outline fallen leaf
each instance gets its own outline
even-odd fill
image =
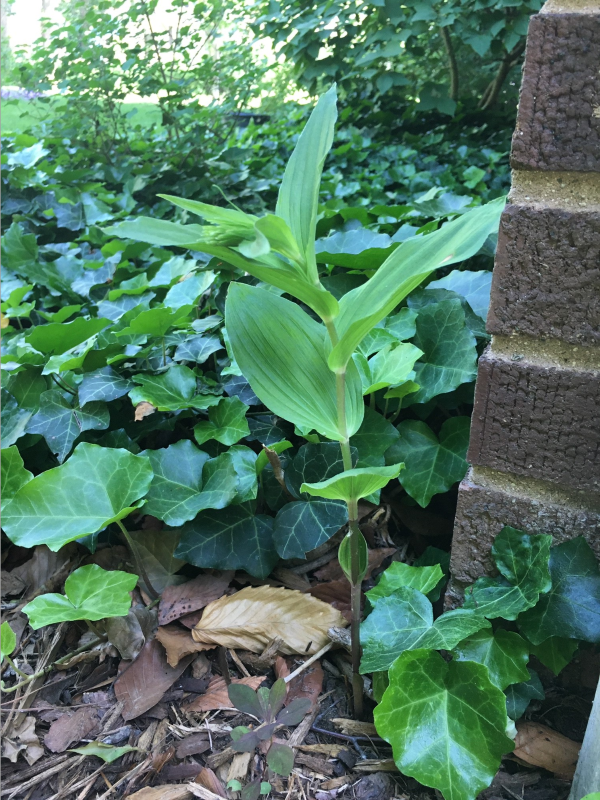
[[[212,792],[218,796],[226,797],[227,793],[223,785],[215,773],[209,767],[204,767],[196,778],[195,783],[211,792]]]
[[[227,685],[223,677],[215,676],[209,684],[205,694],[200,696],[189,704],[185,706],[185,710],[199,712],[217,710],[225,708],[231,709],[233,706],[229,698]],[[264,682],[266,676],[254,676],[231,680],[233,684],[243,684],[250,687],[255,690]]]
[[[1,594],[2,598],[10,596],[18,596],[22,594],[26,587],[26,583],[13,572],[2,570],[0,574],[1,586]]]
[[[213,601],[221,597],[231,582],[234,572],[228,571],[217,575],[204,574],[182,584],[167,587],[163,592],[159,607],[159,625],[165,625],[193,612],[197,612]]]
[[[156,639],[162,644],[166,651],[167,662],[172,667],[176,667],[181,659],[190,654],[200,652],[207,649],[211,649],[214,645],[201,643],[194,641],[190,632],[183,629],[175,625],[168,625],[163,627],[159,627],[156,633]]]
[[[317,584],[308,591],[310,595],[324,602],[329,604],[340,612],[349,623],[351,620],[351,587],[347,578],[343,577],[340,579]]]
[[[169,666],[163,646],[156,639],[145,644],[136,660],[127,665],[115,682],[114,687],[116,698],[123,703],[122,717],[125,721],[136,718],[157,704],[162,698],[164,694],[181,675],[193,659],[193,656],[188,656],[181,660],[175,668]]]
[[[331,581],[343,578],[344,574],[338,560],[334,559],[314,573],[316,578],[323,581]],[[368,568],[366,578],[370,577],[373,570],[379,567],[386,558],[396,552],[396,548],[378,548],[369,550],[368,561]]]
[[[16,762],[20,752],[22,752],[30,767],[44,755],[44,749],[41,745],[35,730],[36,719],[32,716],[25,716],[18,714],[8,727],[2,738],[2,757],[9,759],[12,763]]]
[[[124,660],[132,660],[137,657],[145,643],[146,639],[137,616],[131,609],[126,616],[120,617],[113,617],[106,620],[105,625],[106,632],[109,642],[117,649]]]
[[[182,759],[188,756],[200,754],[211,749],[211,743],[207,732],[200,732],[188,736],[180,741],[176,749],[177,758]]]
[[[61,548],[56,552],[51,551],[46,545],[39,545],[33,548],[33,553],[30,559],[11,571],[12,576],[21,580],[27,588],[26,596],[22,599],[30,599],[33,595],[57,591],[68,575],[68,566],[71,560],[77,553],[77,544],[73,542]]]
[[[157,409],[150,402],[142,401],[136,405],[135,410],[134,421],[139,421],[143,420],[147,416],[153,414]]]
[[[151,788],[147,787],[140,790],[129,796],[130,800],[191,800],[194,796],[186,786],[176,785],[167,785]]]
[[[190,630],[194,628],[195,626],[200,620],[202,616],[202,610],[190,613],[179,618],[178,622],[183,625]]]
[[[148,530],[129,532],[133,541],[137,556],[143,567],[153,587],[158,594],[162,594],[166,587],[175,584],[185,583],[185,577],[176,574],[186,562],[175,557],[174,553],[179,541],[179,531]],[[144,587],[144,582],[140,578],[140,584]]]
[[[74,714],[65,714],[53,722],[48,732],[44,738],[44,743],[49,750],[55,753],[65,752],[71,745],[77,743],[83,739],[88,738],[96,732],[99,726],[100,716],[96,708],[86,707],[77,710]]]
[[[90,742],[84,746],[77,748],[73,748],[68,752],[73,752],[87,756],[95,756],[100,758],[106,763],[111,763],[126,753],[139,750],[139,748],[127,745],[119,747],[102,742]]]
[[[540,724],[528,721],[517,722],[517,735],[515,741],[515,748],[512,755],[528,764],[541,767],[562,778],[572,779],[578,759],[581,744],[573,741],[552,729]]]
[[[327,632],[330,627],[343,626],[345,621],[339,612],[331,606],[311,596],[298,591],[266,586],[245,588],[231,596],[226,596],[209,604],[204,610],[203,617],[191,632],[196,641],[217,644],[228,648],[249,650],[260,653],[276,635],[282,639],[280,651],[284,654],[297,654],[310,655],[315,653],[329,641]]]
[[[287,705],[293,700],[297,698],[301,699],[306,698],[311,701],[311,709],[314,709],[316,705],[323,686],[324,675],[323,670],[319,661],[317,661],[290,681],[287,686],[287,693],[285,704]],[[277,678],[285,678],[290,674],[294,666],[290,658],[286,659],[278,655],[274,666],[275,672]]]

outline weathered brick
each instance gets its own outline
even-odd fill
[[[496,355],[488,348],[479,361],[468,461],[472,464],[539,479],[577,489],[600,489],[600,428],[598,410],[600,394],[600,374],[593,370],[566,368],[551,365],[543,366],[529,362],[515,353],[514,360]]]
[[[471,583],[482,575],[493,573],[493,562],[490,551],[494,538],[505,525],[533,533],[547,533],[553,535],[555,545],[580,535],[584,535],[600,560],[600,498],[587,494],[578,498],[542,484],[521,486],[518,479],[509,478],[503,487],[475,478],[471,470],[460,486],[452,549],[451,570],[455,583],[459,588]]]
[[[514,168],[550,170],[600,171],[600,118],[597,110],[600,105],[600,15],[584,14],[540,14],[532,17],[530,21],[525,64],[516,130],[513,137],[511,162]]]
[[[600,212],[588,213],[508,204],[501,219],[487,327],[490,333],[508,335],[516,333],[558,339],[569,343],[589,345],[600,343]]]

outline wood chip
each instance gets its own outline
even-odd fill
[[[186,785],[176,785],[167,785],[151,788],[147,787],[140,790],[129,796],[129,800],[191,800],[194,796]]]
[[[188,756],[201,754],[211,749],[210,740],[208,736],[208,732],[201,732],[188,736],[180,741],[176,749],[177,758],[182,759]]]
[[[316,744],[306,745],[297,745],[298,750],[311,754],[319,754],[327,756],[329,758],[335,758],[343,750],[347,749],[344,745],[330,744]]]
[[[573,741],[548,727],[540,724],[528,721],[517,722],[517,735],[515,741],[515,748],[512,755],[525,763],[544,768],[562,778],[569,779],[573,777],[579,754],[581,744]]]
[[[399,772],[398,768],[392,759],[367,759],[357,762],[354,768],[355,771],[370,773],[379,772]]]
[[[339,731],[350,736],[365,736],[374,737],[378,736],[375,726],[373,723],[364,722],[345,718],[335,718],[331,721]]]
[[[232,760],[227,777],[227,783],[232,780],[238,780],[244,784],[253,753],[247,752],[237,753]]]
[[[334,765],[323,759],[307,753],[300,752],[296,754],[295,762],[298,764],[302,764],[313,772],[326,777],[332,777],[335,773]]]

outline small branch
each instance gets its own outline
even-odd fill
[[[75,396],[78,393],[72,389],[67,385],[60,380],[54,373],[51,373],[51,377],[58,386],[63,390]]]
[[[488,86],[484,92],[480,101],[479,106],[482,110],[487,110],[494,105],[501,91],[503,84],[511,69],[519,63],[526,47],[526,37],[523,37],[511,51],[507,53],[500,64],[496,75],[494,79]]]
[[[290,682],[312,664],[320,658],[332,648],[334,642],[329,642],[316,653],[308,659],[295,670],[285,677],[284,680],[286,684]]]
[[[450,98],[455,101],[458,99],[459,87],[459,73],[457,59],[448,29],[445,27],[441,26],[439,30],[448,57],[450,76]]]

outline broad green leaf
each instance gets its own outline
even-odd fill
[[[169,308],[174,309],[178,309],[189,304],[195,305],[198,298],[208,290],[214,281],[216,276],[214,272],[206,271],[194,274],[182,281],[175,283],[169,290],[164,300],[164,305]]]
[[[523,681],[527,681],[529,677],[526,666],[529,659],[529,650],[528,643],[521,637],[515,633],[500,629],[494,633],[491,629],[483,629],[473,634],[458,644],[453,651],[453,656],[459,661],[474,661],[484,665],[488,668],[491,682],[503,691],[509,685]]]
[[[209,420],[200,421],[194,428],[194,434],[196,441],[201,445],[212,438],[226,445],[233,445],[242,438],[250,434],[250,432],[246,418],[248,407],[236,397],[221,399],[218,405],[214,406],[208,410]]]
[[[141,294],[149,288],[147,273],[142,273],[136,275],[130,279],[122,281],[121,282],[116,289],[112,289],[107,296],[110,302],[118,299],[125,294],[136,295]]]
[[[123,746],[116,746],[99,742],[91,742],[83,746],[76,748],[69,749],[69,752],[74,752],[86,756],[95,756],[100,758],[107,763],[112,763],[126,753],[140,750],[140,748],[127,745]]]
[[[59,390],[50,390],[43,393],[40,398],[40,409],[30,420],[27,427],[27,433],[35,433],[43,435],[49,447],[57,456],[61,464],[71,451],[74,443],[81,433],[87,430],[102,430],[108,428],[110,420],[109,412],[104,402],[92,402],[81,408],[72,407]]]
[[[139,385],[128,393],[134,406],[144,401],[150,403],[161,411],[173,411],[191,408],[204,409],[219,403],[222,398],[212,395],[196,394],[197,383],[195,373],[185,365],[173,364],[163,374],[143,374],[139,373],[133,376],[133,381]]]
[[[358,354],[354,356],[355,362],[361,376],[363,394],[367,395],[387,386],[401,384],[416,375],[413,371],[416,361],[423,355],[423,351],[411,344],[401,343],[394,347],[389,344],[368,360]]]
[[[218,337],[214,336],[207,337],[200,335],[191,336],[183,341],[176,349],[173,360],[178,361],[191,361],[200,364],[204,363],[209,357],[213,353],[224,348]]]
[[[17,222],[13,222],[8,230],[2,237],[2,260],[4,266],[20,274],[24,274],[22,268],[38,261],[38,249],[36,241],[36,236],[33,234],[23,234],[21,227]]]
[[[519,614],[537,603],[541,595],[551,589],[551,581],[548,565],[550,554],[551,537],[544,534],[530,535],[506,526],[496,538],[492,547],[492,555],[501,574],[498,578],[481,577],[467,592],[464,608],[472,609],[489,619],[501,617],[507,620],[515,620]]]
[[[33,478],[33,474],[24,468],[24,463],[19,451],[15,445],[5,449],[0,460],[1,472],[1,480],[0,495],[3,513],[8,504],[20,489]]]
[[[276,774],[286,777],[292,772],[294,760],[294,751],[290,746],[279,742],[273,742],[267,753],[266,758],[268,767]]]
[[[504,694],[490,682],[486,667],[476,663],[446,662],[438,653],[422,650],[403,654],[391,667],[389,677],[390,685],[373,713],[378,734],[392,745],[394,759],[400,771],[423,784],[440,790],[446,800],[472,800],[491,783],[500,765],[502,756],[513,749],[514,743],[505,733],[507,718]]]
[[[398,430],[380,414],[369,407],[366,407],[363,421],[360,428],[352,437],[350,443],[358,452],[358,459],[357,466],[383,466],[383,455],[399,438]]]
[[[416,329],[416,321],[418,312],[413,309],[404,307],[397,314],[388,317],[385,321],[385,330],[393,334],[397,340],[402,341],[410,339],[415,335]]]
[[[142,311],[130,321],[129,325],[116,333],[117,337],[145,334],[156,337],[163,337],[170,328],[183,321],[189,314],[194,306],[186,305],[176,309],[162,307],[158,307]]]
[[[235,494],[231,502],[234,503],[243,503],[256,498],[258,491],[258,484],[256,463],[258,457],[249,447],[242,445],[236,445],[229,448],[226,454],[231,460],[236,477]]]
[[[381,266],[391,253],[399,246],[399,242],[394,242],[387,234],[379,233],[367,228],[361,228],[345,231],[339,231],[316,242],[316,259],[318,263],[325,263],[357,270],[372,270]]]
[[[7,390],[1,389],[1,398],[0,425],[2,438],[1,442],[2,450],[15,444],[16,441],[24,435],[29,422],[32,416],[32,411],[20,407],[15,398]]]
[[[411,566],[402,562],[392,562],[388,568],[382,573],[376,586],[365,594],[373,605],[380,598],[390,596],[401,587],[410,587],[426,595],[434,589],[443,578],[444,574],[440,565],[436,564],[431,566]]]
[[[123,396],[129,392],[133,387],[133,383],[129,380],[124,378],[110,367],[105,367],[83,375],[83,379],[79,385],[78,390],[79,401],[82,406],[93,401],[99,401],[110,402]]]
[[[332,369],[338,369],[347,363],[356,347],[369,330],[385,317],[415,288],[434,270],[466,259],[477,253],[489,235],[497,231],[504,203],[503,198],[479,207],[444,225],[438,230],[425,236],[416,237],[402,243],[386,260],[369,281],[345,295],[340,302],[340,311],[335,323],[340,340],[329,357],[329,363]]]
[[[322,435],[330,439],[341,440],[343,436],[339,429],[336,399],[336,378],[327,366],[328,338],[325,328],[313,320],[295,304],[262,289],[235,283],[230,286],[226,304],[226,323],[236,361],[257,396],[273,413],[299,426],[317,430]],[[364,411],[360,381],[355,368],[351,364],[346,377],[346,416],[349,435],[353,435],[360,427]]]
[[[186,562],[175,557],[174,553],[179,542],[179,530],[158,530],[131,531],[130,536],[138,558],[142,564],[152,586],[160,595],[167,586],[185,583],[189,578],[177,574]],[[144,579],[140,577],[140,585],[145,586]]]
[[[335,123],[337,115],[336,104],[336,89],[334,85],[319,100],[300,136],[286,167],[280,188],[275,213],[288,224],[292,234],[307,261],[309,280],[316,282],[318,278],[314,253],[314,248],[320,181],[325,159],[332,145]]]
[[[534,670],[527,668],[528,678],[526,681],[508,686],[505,692],[506,696],[506,703],[508,716],[513,720],[519,719],[525,712],[531,700],[535,699],[542,700],[545,698],[545,693],[538,675]]]
[[[271,250],[273,250],[299,265],[303,270],[305,267],[305,255],[300,251],[299,245],[285,220],[273,214],[268,214],[258,219],[255,224],[256,231],[263,235],[268,241]]]
[[[41,394],[48,389],[48,379],[42,375],[40,368],[29,367],[24,369],[17,374],[12,376],[8,382],[7,389],[11,395],[15,398],[20,408],[35,412],[39,409]]]
[[[348,520],[347,505],[338,501],[318,500],[307,502],[301,500],[289,503],[279,510],[275,519],[273,534],[274,543],[280,557],[285,559],[296,558],[305,558],[307,553],[329,540]]]
[[[386,486],[390,481],[398,476],[403,468],[404,464],[398,464],[386,467],[372,467],[347,470],[343,473],[327,480],[314,483],[303,483],[300,490],[315,496],[347,501],[359,499],[365,497]]]
[[[285,472],[286,483],[290,491],[295,497],[301,498],[301,484],[321,480],[326,480],[341,473],[344,469],[342,453],[340,446],[337,442],[320,442],[318,443],[309,443],[300,447],[292,462]],[[351,456],[354,464],[358,455],[356,450],[351,449]],[[309,495],[304,495],[304,499],[309,499]]]
[[[427,593],[428,598],[433,602],[439,599],[441,592],[444,588],[449,576],[450,553],[429,545],[422,554],[414,562],[413,566],[432,566],[439,565],[444,573],[444,577],[440,581],[434,589]]]
[[[470,610],[460,609],[444,613],[434,622],[432,604],[422,593],[413,588],[404,586],[397,589],[392,595],[377,599],[373,610],[361,626],[361,643],[363,647],[363,655],[361,663],[361,672],[382,671],[388,669],[395,659],[404,651],[422,648],[452,650],[460,641],[481,629],[490,627],[490,623],[481,616]]]
[[[105,233],[122,238],[128,238],[162,246],[169,246],[176,245],[193,249],[200,249],[191,246],[201,241],[204,233],[204,227],[196,224],[184,225],[150,217],[137,217],[136,219],[125,221],[105,229]]]
[[[210,459],[209,455],[200,450],[190,440],[182,440],[164,449],[145,451],[150,461],[154,474],[144,507],[145,512],[165,521],[168,525],[176,527],[192,519],[202,510],[208,508],[222,508],[230,502],[235,495],[236,476],[230,456],[225,455],[227,463],[216,469],[214,463],[212,468],[206,470],[205,481],[203,483],[203,471]]]
[[[398,338],[391,332],[382,327],[376,327],[369,332],[358,345],[357,352],[367,358],[383,349],[389,345],[398,345]]]
[[[580,800],[600,800],[600,792],[594,792],[592,793],[587,795]]]
[[[138,580],[137,575],[115,570],[108,571],[95,564],[91,564],[79,568],[70,574],[65,583],[65,594],[44,594],[37,597],[22,609],[28,615],[30,626],[36,630],[44,626],[65,621],[88,620],[95,621],[109,617],[126,616],[132,603],[130,593],[135,587]]]
[[[8,622],[3,622],[0,627],[0,656],[1,654],[0,662],[4,661],[5,656],[10,656],[16,647],[16,636]]]
[[[549,592],[541,597],[537,605],[519,616],[518,623],[520,630],[533,644],[538,645],[558,633],[565,638],[581,640],[594,643],[600,643],[600,568],[592,550],[584,537],[578,537],[553,547],[550,551],[549,565],[552,584]]]
[[[14,543],[24,547],[45,544],[55,552],[66,543],[100,530],[112,522],[124,518],[137,507],[137,503],[147,492],[152,479],[152,470],[148,460],[121,449],[106,448],[82,442],[63,465],[41,473],[26,484],[17,492],[3,516],[2,525],[7,535]]]
[[[428,505],[433,495],[448,491],[454,483],[463,479],[468,467],[465,458],[469,441],[470,421],[469,417],[452,417],[444,422],[440,430],[439,439],[426,423],[415,420],[405,420],[397,427],[401,438],[390,447],[385,456],[387,463],[405,462],[406,468],[400,476],[400,481],[406,492],[424,508]]]
[[[530,651],[536,658],[557,676],[562,670],[572,659],[579,646],[579,641],[556,636],[552,636],[538,645],[530,644]]]
[[[474,313],[485,321],[487,316],[489,306],[492,277],[492,271],[483,271],[453,270],[446,277],[430,282],[427,286],[425,291],[440,288],[455,292],[463,297],[469,304]]]
[[[255,515],[248,504],[230,506],[221,510],[214,510],[205,511],[198,515],[194,521],[186,523],[181,529],[181,536],[176,555],[192,564],[205,568],[228,569],[241,569],[256,577],[263,578],[269,575],[278,559],[273,540],[273,518],[262,514]]]
[[[149,287],[169,287],[177,281],[185,276],[194,272],[198,267],[198,262],[193,259],[189,259],[179,256],[174,256],[162,264],[156,273],[149,282]]]
[[[415,365],[415,382],[422,388],[410,398],[412,403],[423,403],[436,396],[453,390],[463,383],[475,380],[477,365],[477,354],[475,337],[466,326],[464,312],[459,298],[429,305],[421,309],[417,321],[417,332],[412,342],[424,352],[423,358]]]
[[[53,323],[36,326],[26,337],[26,341],[38,351],[47,354],[59,355],[71,349],[87,340],[111,324],[111,319],[87,319],[79,317],[70,323]]]

